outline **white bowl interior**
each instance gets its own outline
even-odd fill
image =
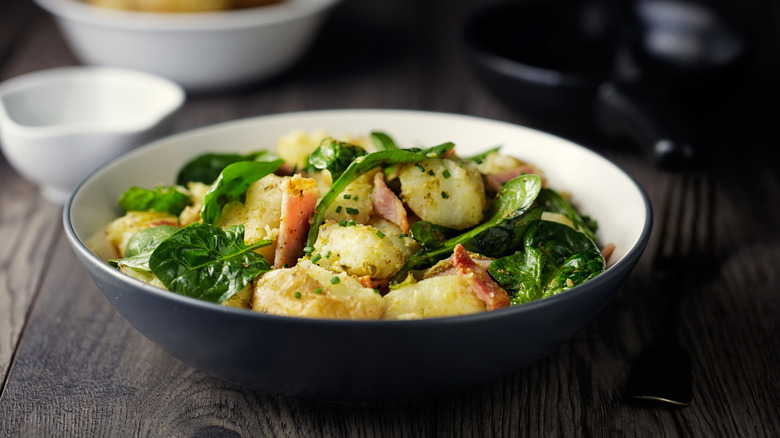
[[[620,259],[637,245],[650,220],[649,204],[644,192],[631,177],[611,162],[591,150],[554,136],[517,125],[462,115],[390,110],[333,110],[282,114],[235,121],[198,129],[166,138],[135,150],[105,165],[84,181],[71,198],[69,215],[74,232],[82,242],[86,242],[119,214],[117,199],[120,193],[132,185],[152,187],[158,184],[172,184],[180,167],[192,157],[205,152],[243,152],[274,147],[278,138],[294,130],[324,130],[334,136],[367,134],[374,130],[389,133],[402,147],[430,146],[449,141],[454,142],[459,155],[465,156],[481,152],[496,146],[502,146],[502,151],[535,164],[544,171],[552,188],[571,193],[573,202],[583,213],[596,219],[600,225],[596,236],[601,244],[614,243],[616,248],[610,264],[620,263]]]
[[[7,122],[27,130],[32,135],[51,135],[65,133],[145,130],[153,126],[183,103],[184,93],[180,87],[170,81],[144,73],[122,69],[103,67],[66,67],[31,73],[7,80],[0,88],[0,102],[8,118]]]

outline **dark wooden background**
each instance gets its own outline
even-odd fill
[[[61,208],[48,203],[0,157],[0,436],[280,436],[284,437],[335,436],[444,436],[628,436],[763,437],[780,436],[780,231],[780,182],[776,152],[779,142],[777,96],[770,87],[780,83],[776,60],[780,54],[778,2],[748,1],[738,3],[759,37],[747,79],[731,85],[738,99],[723,102],[719,117],[709,128],[716,160],[718,210],[714,215],[721,266],[718,277],[687,292],[682,301],[681,341],[692,353],[694,369],[694,402],[686,409],[629,403],[622,396],[631,365],[641,349],[652,342],[665,295],[650,282],[649,257],[644,257],[617,296],[600,314],[561,349],[510,377],[462,392],[424,399],[372,404],[337,404],[291,399],[244,390],[215,379],[176,361],[140,335],[113,310],[76,260],[62,230]],[[233,119],[288,111],[339,108],[402,108],[463,113],[527,124],[524,116],[506,107],[480,85],[466,63],[459,35],[463,21],[481,2],[464,0],[343,1],[305,60],[279,79],[241,92],[191,96],[175,122],[174,132]],[[0,80],[36,70],[77,64],[50,16],[28,0],[1,0],[0,5]],[[589,144],[625,168],[645,187],[655,207],[660,204],[669,175],[656,169],[631,146]]]

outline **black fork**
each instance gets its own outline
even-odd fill
[[[675,174],[671,176],[660,221],[657,245],[652,261],[652,272],[660,293],[668,295],[668,304],[664,323],[656,343],[645,349],[637,358],[627,389],[627,397],[636,400],[646,400],[667,403],[678,406],[688,406],[693,398],[691,358],[689,352],[680,346],[677,335],[681,296],[686,290],[697,287],[712,277],[718,266],[715,250],[714,231],[715,198],[712,177],[708,172]]]

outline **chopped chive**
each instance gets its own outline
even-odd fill
[[[316,249],[312,246],[306,246],[303,250],[304,253],[306,254],[310,254]]]
[[[356,224],[357,223],[353,220],[352,220],[347,223],[347,226],[355,226]]]
[[[451,177],[451,173],[446,169],[445,169],[442,174],[445,179],[447,179]]]
[[[316,288],[318,289],[315,289],[314,293],[316,294],[320,294],[322,293],[322,289],[320,288]]]
[[[347,221],[345,220],[343,220],[339,222],[339,226],[344,227],[348,226],[347,225]]]
[[[353,215],[357,215],[359,214],[359,210],[355,208],[353,208],[347,207],[346,210],[347,214]]]
[[[335,285],[340,283],[340,279],[337,277],[332,277],[330,281],[330,283]]]
[[[376,294],[380,294],[381,296],[381,292],[380,289],[374,288],[376,289],[373,289]]]
[[[436,173],[432,170],[429,170],[428,173],[430,176],[434,176],[435,174]]]
[[[294,295],[296,299],[300,299],[301,297],[301,293],[299,292],[295,292]]]
[[[337,206],[336,211],[335,209],[336,213],[340,213],[342,210],[342,206],[338,205],[340,206]]]
[[[316,263],[322,258],[321,254],[318,254],[314,256],[311,261],[312,263]]]
[[[351,199],[352,195],[351,197],[351,194],[344,194],[343,197],[343,199]]]
[[[443,199],[448,199],[449,197],[450,196],[446,193],[448,192],[443,191],[442,190],[441,195]]]
[[[408,237],[408,234],[404,233],[402,233],[398,235],[398,238],[404,238]]]
[[[423,173],[425,172],[425,168],[420,164],[419,163],[416,165],[419,170]]]
[[[330,250],[326,253],[325,257],[329,259],[331,255],[332,252]]]
[[[381,230],[377,230],[377,233],[376,233],[378,237],[383,238],[385,237],[385,235]]]
[[[358,195],[355,195],[353,198],[354,201],[358,201],[359,197]]]

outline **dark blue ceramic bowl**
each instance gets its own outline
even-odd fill
[[[376,401],[428,396],[469,387],[514,373],[560,347],[604,307],[632,271],[648,241],[653,213],[645,193],[633,178],[605,158],[584,147],[538,131],[506,123],[453,114],[376,110],[342,110],[283,114],[231,122],[172,136],[139,148],[103,166],[79,185],[64,208],[64,227],[75,252],[94,281],[122,316],[156,345],[187,364],[222,379],[265,392],[311,399],[338,401]],[[476,315],[411,321],[350,321],[281,317],[219,306],[161,290],[126,276],[111,268],[100,256],[100,235],[105,224],[119,215],[116,199],[130,185],[172,184],[179,166],[190,158],[206,151],[247,151],[274,144],[279,137],[295,129],[312,130],[319,128],[337,135],[349,133],[356,135],[382,129],[404,145],[436,144],[451,140],[462,154],[482,151],[499,144],[509,153],[533,162],[543,169],[551,186],[571,192],[580,209],[600,222],[598,240],[618,247],[607,271],[591,281],[561,294],[524,305]]]

